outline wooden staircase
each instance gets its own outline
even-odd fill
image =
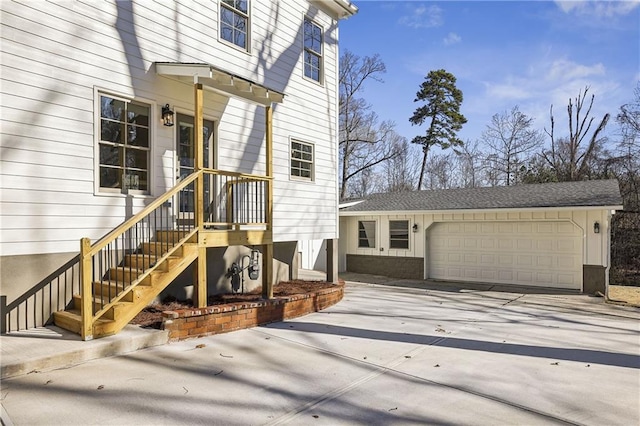
[[[168,241],[180,240],[174,235],[176,231],[157,231],[155,241],[142,243],[136,253],[124,255],[121,265],[109,269],[104,280],[92,282],[92,298],[94,317],[92,328],[92,339],[115,334],[123,328],[168,285],[198,257],[197,233],[193,232],[186,239],[175,245],[168,244]],[[71,305],[67,310],[54,313],[54,321],[57,326],[82,335],[82,298],[80,294],[75,294]]]
[[[84,341],[117,333],[148,305],[193,262],[197,261],[194,270],[194,306],[204,307],[207,299],[206,247],[222,247],[232,245],[265,245],[263,261],[267,280],[262,292],[267,298],[272,297],[272,271],[273,247],[271,229],[271,207],[272,180],[267,177],[209,169],[201,169],[184,178],[174,187],[150,203],[138,213],[93,243],[88,237],[80,240],[79,268],[80,294],[74,294],[66,310],[53,313],[54,324],[81,335]],[[245,225],[259,229],[244,230]]]

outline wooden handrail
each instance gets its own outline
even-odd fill
[[[236,177],[251,180],[268,181],[273,180],[273,177],[251,174],[236,172],[227,171],[215,169],[205,168],[201,170],[207,174],[222,175]]]
[[[81,295],[82,299],[81,308],[81,335],[84,340],[92,339],[93,326],[97,318],[99,318],[124,296],[124,292],[112,298],[94,314],[93,309],[93,296],[92,292],[93,280],[93,258],[97,255],[106,247],[142,221],[165,203],[170,200],[190,185],[195,183],[196,205],[195,213],[196,217],[195,227],[184,237],[174,249],[190,238],[208,223],[203,221],[202,210],[203,201],[202,197],[204,186],[203,181],[206,174],[218,176],[227,176],[231,178],[228,182],[233,185],[242,182],[267,182],[268,185],[272,185],[272,177],[235,172],[224,171],[215,169],[201,169],[192,173],[168,191],[157,198],[139,212],[102,237],[92,245],[89,238],[81,239],[80,264]],[[152,270],[148,270],[130,284],[134,286],[141,282]],[[168,251],[163,257],[168,257],[172,251]],[[231,185],[226,189],[231,192]],[[268,227],[269,223],[263,224]]]
[[[101,249],[105,247],[112,241],[123,233],[137,224],[141,219],[164,203],[170,198],[192,182],[196,180],[199,175],[203,171],[199,171],[191,174],[170,190],[155,200],[141,211],[120,225],[104,236],[91,246],[91,250],[85,254],[92,256],[98,253]]]
[[[143,273],[137,276],[126,289],[123,288],[123,291],[118,295],[112,298],[112,299],[93,315],[92,323],[103,315],[113,306],[121,300],[125,295],[125,289],[126,290],[137,285],[150,275],[152,270],[148,269]],[[156,260],[156,264],[160,264],[172,255],[182,244],[190,239],[197,231],[193,230],[182,238],[175,246],[170,249],[162,256]]]
[[[206,222],[205,220],[204,224],[208,226],[261,226],[265,226],[269,223],[265,222],[230,222],[232,221],[226,222]],[[209,231],[211,230],[206,230]]]
[[[198,178],[201,173],[229,176],[250,180],[269,181],[273,179],[272,177],[236,172],[226,171],[207,168],[191,174],[170,190],[155,200],[141,211],[98,240],[91,246],[91,250],[84,255],[92,256],[98,253],[101,249],[105,247],[113,240],[139,222],[145,216],[152,211],[159,207],[171,197]]]

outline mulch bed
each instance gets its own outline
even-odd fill
[[[143,327],[160,329],[162,325],[162,312],[169,311],[192,308],[194,303],[190,300],[180,301],[171,298],[167,298],[162,303],[150,305],[143,310],[129,323]],[[273,289],[274,297],[292,296],[292,295],[312,293],[319,290],[327,288],[331,288],[334,284],[324,281],[314,281],[295,280],[278,283]],[[221,294],[208,297],[208,306],[212,306],[229,303],[240,302],[249,302],[261,300],[262,289],[258,288],[252,291],[242,294]]]

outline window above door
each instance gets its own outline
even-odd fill
[[[249,51],[250,25],[249,0],[220,0],[220,17],[219,21],[220,35],[221,39],[245,51]]]

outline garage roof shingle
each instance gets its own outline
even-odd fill
[[[534,184],[500,187],[464,188],[440,190],[426,190],[409,192],[372,194],[356,204],[341,208],[343,212],[395,211],[454,210],[504,209],[523,208],[622,206],[622,201],[617,180],[592,180],[587,181]]]

